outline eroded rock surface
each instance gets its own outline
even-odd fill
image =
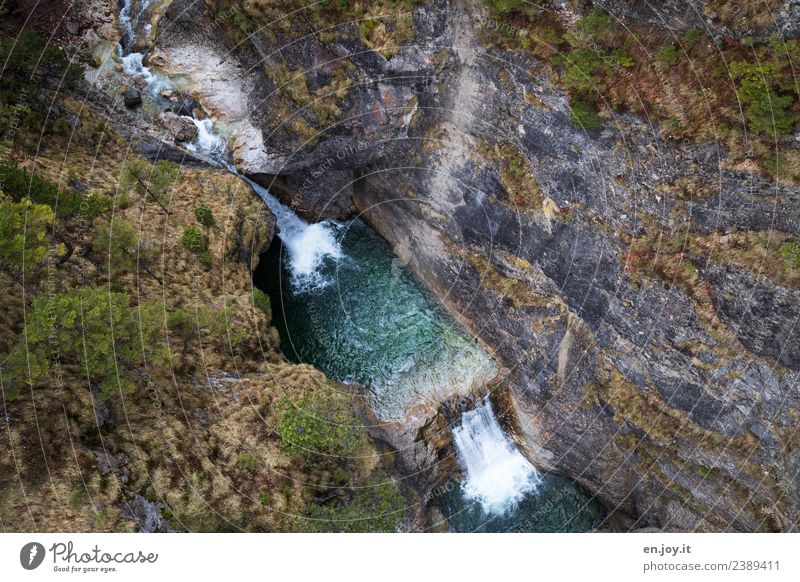
[[[508,370],[513,408],[506,411],[526,444],[526,453],[541,467],[562,472],[582,483],[632,527],[708,530],[788,530],[800,518],[798,411],[797,319],[800,315],[796,287],[784,278],[759,276],[741,255],[706,252],[732,232],[778,229],[790,238],[800,235],[798,188],[766,180],[757,171],[729,163],[724,144],[669,141],[651,121],[629,113],[617,114],[601,128],[586,131],[571,124],[568,102],[542,63],[528,53],[489,46],[475,28],[487,20],[479,4],[439,1],[413,8],[414,37],[387,55],[369,48],[345,22],[322,41],[301,24],[237,47],[237,58],[269,73],[256,78],[248,100],[247,146],[254,152],[245,170],[311,218],[361,213],[393,246],[398,255]],[[688,227],[699,247],[642,257],[634,251],[654,232],[670,236]],[[691,199],[674,194],[687,179],[716,185],[710,192]],[[793,34],[792,2],[782,4],[775,27],[761,27],[760,34],[776,29]],[[606,3],[630,17],[653,20],[642,3]],[[706,6],[703,18],[685,18],[685,28],[714,20]],[[684,16],[673,2],[657,13],[680,19]]]

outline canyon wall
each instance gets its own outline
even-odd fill
[[[259,133],[257,153],[240,159],[248,173],[308,217],[361,215],[394,246],[395,252],[506,368],[504,383],[512,397],[502,414],[536,465],[571,476],[597,495],[624,527],[706,530],[792,530],[800,517],[798,427],[800,348],[796,327],[800,303],[792,248],[800,231],[800,191],[793,173],[773,178],[742,144],[752,138],[721,126],[697,129],[717,112],[699,112],[680,77],[656,67],[653,80],[633,73],[646,70],[617,55],[622,84],[609,89],[614,96],[642,82],[641,107],[603,103],[600,124],[575,118],[579,104],[565,92],[563,68],[553,68],[546,41],[521,39],[537,17],[573,31],[603,16],[587,7],[546,7],[542,13],[498,16],[478,2],[377,3],[358,16],[320,13],[285,20],[278,14],[240,13],[234,26],[222,1],[210,2],[205,17],[216,21],[232,53],[253,76],[248,121]],[[659,34],[657,18],[638,3],[599,2],[629,27],[644,26],[642,40]],[[791,18],[778,18],[774,26],[750,26],[749,33],[794,32]],[[705,49],[705,37],[687,31],[681,46],[690,56]],[[778,138],[787,161],[797,159],[797,138]],[[707,9],[704,17],[684,23],[678,33],[700,25],[716,26]],[[684,103],[674,122],[659,112]],[[730,31],[723,22],[710,32],[721,36]],[[790,2],[777,8],[788,15],[797,7]],[[174,2],[166,20],[184,2]]]

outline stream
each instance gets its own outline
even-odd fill
[[[292,361],[311,364],[336,381],[363,385],[378,419],[403,421],[415,405],[426,402],[436,405],[452,395],[465,395],[486,387],[498,371],[488,354],[457,325],[394,254],[388,244],[362,220],[306,222],[259,185],[240,175],[262,199],[277,218],[278,244],[273,243],[254,274],[254,284],[270,296],[284,354]],[[579,487],[564,477],[540,474],[504,432],[487,397],[462,414],[451,438],[462,471],[435,492],[432,502],[446,517],[450,531],[587,531],[598,527],[604,519],[603,508]],[[154,0],[125,0],[120,11],[122,38],[116,52],[125,76],[144,79],[151,107],[163,106],[163,93],[177,91],[177,81],[148,67],[143,53],[125,51],[136,44],[137,34],[151,34],[145,15]],[[230,162],[226,138],[221,126],[205,115],[191,117],[198,135],[183,147],[213,164],[239,174]]]
[[[403,419],[414,404],[423,401],[438,402],[453,394],[466,393],[485,385],[497,372],[492,360],[440,310],[436,308],[433,300],[394,256],[386,242],[360,219],[338,224],[332,221],[308,225],[302,230],[284,229],[279,216],[278,230],[282,243],[261,262],[253,281],[272,297],[275,323],[281,333],[283,352],[292,360],[311,364],[339,382],[358,382],[367,388],[373,408],[381,420]]]

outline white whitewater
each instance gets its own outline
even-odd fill
[[[278,233],[288,254],[292,285],[295,292],[305,292],[323,288],[332,282],[322,273],[322,268],[326,260],[338,260],[344,257],[337,233],[341,225],[329,219],[318,223],[307,223],[269,193],[268,189],[261,186],[246,177],[242,176],[259,195],[276,217]]]
[[[483,405],[463,415],[461,425],[453,430],[453,437],[459,458],[466,472],[466,478],[462,486],[466,495],[479,501],[486,513],[499,514],[509,511],[528,493],[535,490],[541,480],[541,476],[504,434],[488,400]],[[186,148],[220,166],[224,166],[247,182],[276,216],[278,233],[287,252],[292,287],[295,293],[311,292],[328,286],[333,280],[329,270],[324,268],[329,262],[346,259],[338,236],[343,224],[330,220],[309,224],[269,193],[268,189],[239,174],[229,160],[227,139],[220,132],[212,119],[191,118],[198,133],[191,143],[184,144]],[[416,398],[444,397],[464,386],[470,386],[496,373],[493,361],[477,347],[465,349],[460,344],[445,348],[440,359],[401,374],[396,380],[398,386],[405,382],[414,385]],[[131,77],[142,77],[147,84],[149,93],[156,99],[176,88],[169,76],[161,75],[144,65],[144,55],[138,52],[125,54],[122,44],[134,46],[143,15],[155,0],[125,0],[119,18],[125,43],[121,43],[118,49],[124,72]],[[417,106],[405,116],[402,134],[406,135]],[[149,24],[143,32],[150,35]],[[398,401],[397,406],[408,404]]]
[[[121,56],[121,60],[124,72],[129,76],[134,77],[142,77],[146,82],[149,90],[152,95],[157,96],[161,95],[164,91],[171,90],[175,87],[169,78],[154,72],[148,67],[143,64],[144,55],[141,53],[130,53],[127,55]],[[120,53],[123,52],[120,45]]]
[[[214,120],[208,118],[200,120],[195,117],[181,116],[187,119],[191,120],[197,129],[197,134],[191,143],[184,144],[190,151],[203,154],[211,159],[228,167],[228,169],[232,169],[227,160],[228,147],[226,138],[216,129]]]
[[[322,288],[331,282],[322,274],[322,268],[327,259],[337,260],[343,257],[342,249],[335,233],[342,225],[330,220],[309,225],[269,193],[269,191],[245,177],[241,176],[257,192],[277,218],[278,233],[288,253],[292,284],[296,293]],[[235,167],[228,161],[228,142],[210,118],[200,120],[194,117],[185,117],[192,120],[197,129],[197,134],[191,143],[183,144],[186,148],[216,164],[221,165],[238,174]],[[144,65],[142,52],[125,54],[121,43],[118,49],[124,72],[131,77],[143,77],[152,96],[156,98],[175,87],[169,77],[157,73]],[[136,40],[141,19],[154,0],[125,0],[118,16],[125,41],[131,44]]]
[[[191,120],[197,129],[196,137],[189,143],[182,144],[193,153],[199,154],[215,164],[220,164],[235,172],[227,159],[228,149],[227,139],[218,130],[213,120],[209,118],[200,120],[195,117],[183,116],[187,119]],[[144,54],[137,52],[126,54],[121,41],[117,46],[124,73],[131,77],[142,77],[147,85],[149,94],[156,99],[176,88],[169,76],[159,74],[144,65]],[[138,3],[134,0],[126,0],[120,10],[119,21],[123,35],[123,39],[132,44],[138,36],[137,28],[140,24],[142,17],[155,0],[142,0]],[[150,35],[150,25],[146,24],[145,33]]]
[[[130,43],[134,43],[138,35],[136,29],[146,11],[155,0],[140,0],[138,10],[136,10],[137,1],[133,0],[125,0],[119,14],[119,23],[126,41]],[[151,26],[148,22],[146,25],[145,33],[149,35],[151,31]]]
[[[124,73],[132,77],[142,77],[146,82],[149,90],[154,96],[158,96],[164,91],[173,89],[174,85],[168,78],[158,74],[143,64],[144,54],[139,52],[133,52],[126,54],[123,45],[127,40],[128,46],[134,43],[138,35],[137,28],[142,15],[153,2],[153,0],[142,0],[139,11],[135,11],[134,0],[126,0],[119,14],[119,21],[123,37],[117,47]],[[149,27],[145,31],[149,35]]]
[[[464,493],[467,497],[479,501],[486,514],[502,515],[513,509],[526,494],[534,492],[542,481],[540,474],[527,460],[504,433],[495,416],[490,401],[486,399],[483,405],[463,414],[460,426],[453,429],[452,434],[458,458],[466,473],[462,486]]]

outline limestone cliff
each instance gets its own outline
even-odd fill
[[[465,327],[478,337],[505,370],[502,415],[537,465],[580,481],[609,507],[616,527],[729,531],[796,530],[800,515],[799,369],[800,263],[800,150],[797,91],[791,73],[798,65],[796,2],[774,0],[741,13],[736,2],[704,0],[693,13],[670,1],[657,10],[649,3],[627,1],[543,3],[448,0],[318,4],[175,0],[164,6],[148,57],[153,66],[203,79],[187,88],[195,101],[230,125],[237,166],[311,219],[362,214]],[[230,469],[222,484],[202,471],[201,500],[192,486],[182,493],[187,513],[206,502],[216,511],[226,502],[215,494],[252,483],[246,451],[226,450],[246,429],[223,434],[224,420],[234,412],[223,406],[215,424],[204,405],[170,430],[218,436]],[[196,286],[182,275],[176,298],[201,288],[211,297],[230,293],[231,282],[215,266]],[[435,448],[422,432],[401,436],[419,470],[437,461]],[[127,137],[142,138],[141,152],[153,155],[152,134],[162,131],[134,113]],[[241,302],[254,254],[231,252],[237,259],[234,300]],[[232,355],[230,366],[246,361],[256,371],[279,369],[315,376],[310,370]],[[285,498],[309,496],[305,489],[278,486],[266,505],[280,509]],[[274,526],[263,510],[252,505],[230,509],[240,518]],[[278,381],[262,393],[267,414],[284,390]],[[138,485],[118,495],[148,492],[146,471],[131,477]],[[230,389],[230,400],[249,397],[250,380]],[[158,478],[179,481],[178,468],[161,464]],[[47,488],[45,466],[36,466],[40,496]],[[196,272],[183,259],[174,268],[187,277]],[[203,466],[203,457],[185,456],[188,467]],[[265,453],[279,469],[285,457]],[[214,180],[198,169],[191,180]],[[119,445],[129,459],[137,450]]]
[[[554,5],[494,12],[482,4],[438,1],[396,3],[393,10],[311,11],[303,18],[281,19],[279,13],[238,12],[237,25],[222,27],[233,53],[258,74],[248,100],[250,123],[259,128],[265,154],[247,170],[311,218],[361,213],[462,323],[477,336],[505,368],[512,397],[506,416],[539,466],[568,474],[597,494],[625,527],[743,531],[795,529],[799,514],[798,390],[797,279],[798,210],[796,112],[782,131],[758,133],[755,113],[737,108],[737,87],[712,72],[723,58],[747,59],[748,47],[763,46],[768,33],[794,34],[791,3],[775,3],[777,16],[768,22],[751,14],[752,27],[714,17],[713,1],[681,26],[680,36],[659,27],[675,10],[646,11],[641,3],[601,2],[611,13],[586,5],[573,8]],[[225,14],[226,2],[209,2],[210,14]],[[769,153],[770,141],[784,163],[776,168]],[[601,60],[573,71],[575,58]],[[591,91],[581,84],[581,74],[592,79]]]

